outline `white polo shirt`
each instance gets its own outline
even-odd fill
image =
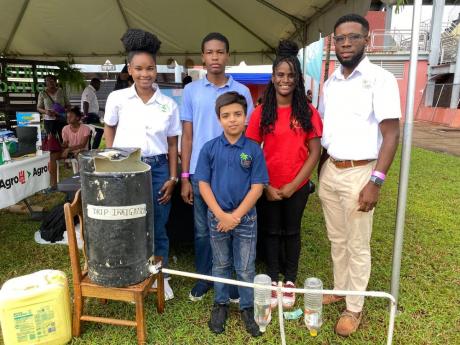
[[[81,101],[81,110],[83,111],[84,107],[83,106],[84,102],[88,102],[89,106],[88,111],[88,113],[93,113],[98,114],[99,110],[99,105],[97,97],[95,88],[91,85],[88,85],[84,90],[82,94]]]
[[[137,147],[141,148],[142,156],[145,157],[168,153],[168,148],[167,137],[177,136],[181,134],[181,126],[179,115],[178,107],[174,100],[162,94],[157,85],[153,83],[152,87],[156,90],[154,94],[148,102],[144,103],[138,95],[134,85],[128,88],[114,91],[109,94],[106,105],[104,120],[107,125],[112,126],[117,126],[113,146],[116,147]]]
[[[399,88],[396,79],[391,73],[372,63],[365,57],[350,75],[345,79],[341,68],[337,69],[325,83],[323,87],[322,96],[320,100],[319,110],[323,119],[323,135],[321,141],[322,145],[331,157],[341,160],[354,160],[377,159],[382,142],[382,135],[378,124],[385,119],[396,119],[401,117]]]

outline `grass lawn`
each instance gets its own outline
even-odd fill
[[[394,344],[460,344],[460,213],[458,209],[460,202],[460,158],[415,148],[412,156],[401,278],[399,313],[396,320],[394,339]],[[147,308],[148,344],[280,344],[277,312],[273,316],[273,320],[262,338],[253,339],[244,331],[237,309],[232,307],[225,334],[216,337],[208,330],[207,323],[212,303],[212,292],[200,302],[192,303],[187,297],[194,280],[174,276],[170,282],[176,297],[167,303],[164,315],[157,315],[152,298],[148,299]],[[0,211],[0,284],[10,278],[47,268],[63,270],[71,278],[67,247],[39,245],[34,242],[33,235],[39,226],[38,222],[30,221],[27,216],[20,216]],[[333,327],[345,303],[325,307],[323,311],[324,323],[318,337],[312,339],[301,321],[285,321],[287,344],[384,344],[386,339],[388,316],[387,301],[382,299],[368,298],[366,302],[364,319],[360,331],[347,340],[334,335]],[[396,211],[399,163],[399,155],[384,187],[375,215],[372,241],[373,255],[373,267],[368,290],[389,291],[391,275],[391,264]],[[303,219],[302,250],[298,279],[299,286],[308,276],[317,276],[323,280],[325,288],[332,288],[332,273],[328,242],[318,197],[315,193],[309,200]],[[71,344],[136,344],[136,334],[134,328],[85,323],[81,337],[72,340]],[[134,306],[126,303],[111,302],[105,306],[91,300],[86,307],[106,315],[114,315],[129,318],[134,317]],[[178,260],[170,260],[170,268],[193,272],[193,248],[185,245],[175,245],[171,250],[171,256],[175,256]],[[46,203],[49,208],[55,200],[44,200],[41,196],[35,203]],[[297,298],[296,307],[302,307],[304,298]],[[257,272],[263,272],[263,266],[258,264]]]

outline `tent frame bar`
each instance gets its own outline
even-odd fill
[[[4,47],[2,55],[5,55],[7,52],[15,35],[24,16],[28,6],[30,0],[25,0],[12,30],[6,43],[5,47]]]

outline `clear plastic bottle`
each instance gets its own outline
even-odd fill
[[[316,336],[322,324],[322,294],[314,294],[306,292],[304,295],[304,320],[305,324],[309,330],[311,336]],[[305,279],[304,288],[307,289],[317,289],[322,290],[323,286],[322,282],[319,278],[312,277]]]
[[[259,326],[261,332],[266,332],[266,326],[270,323],[271,319],[271,309],[270,305],[271,299],[271,290],[267,289],[254,288],[254,317],[255,321]],[[268,275],[260,274],[255,276],[254,280],[254,284],[262,285],[271,286],[271,279]]]

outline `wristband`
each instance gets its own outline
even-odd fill
[[[181,178],[189,178],[190,177],[190,173],[188,172],[182,172],[181,174]]]
[[[384,173],[374,170],[372,173],[372,176],[375,176],[383,180],[385,180],[386,176]]]
[[[173,176],[169,177],[170,182],[171,181],[175,181],[173,182],[178,183],[178,179],[179,180],[177,177]]]

